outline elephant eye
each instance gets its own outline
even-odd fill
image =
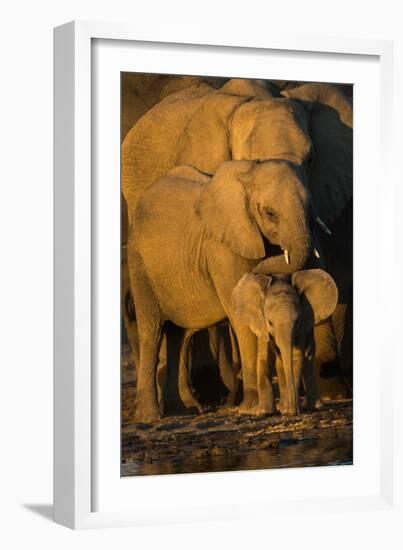
[[[265,209],[265,213],[266,217],[273,221],[276,219],[276,214],[272,209],[268,208],[269,209]]]

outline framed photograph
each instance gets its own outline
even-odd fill
[[[383,257],[393,253],[390,213],[393,209],[393,178],[384,175],[390,169],[392,108],[392,42],[282,35],[236,39],[228,43],[207,34],[202,44],[186,36],[149,36],[126,25],[73,22],[54,29],[55,134],[55,522],[74,528],[263,517],[267,514],[300,514],[302,502],[307,513],[389,510],[393,514],[393,432],[390,421],[395,411],[389,386],[396,360],[388,343],[388,327],[373,324],[391,308],[383,289],[394,283],[392,270],[381,270]]]

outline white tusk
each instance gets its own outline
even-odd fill
[[[319,259],[320,257],[320,255],[317,249],[315,247],[314,250],[314,255],[317,256],[315,257]]]
[[[316,218],[316,221],[328,235],[332,235],[332,233],[325,223],[323,221],[318,215]]]
[[[286,263],[289,264],[290,262],[288,250],[286,250],[288,249],[284,250],[284,254]]]

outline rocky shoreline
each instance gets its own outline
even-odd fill
[[[173,473],[180,473],[306,466],[348,464],[352,462],[353,405],[350,399],[326,404],[322,410],[293,417],[275,416],[260,418],[236,414],[235,410],[218,411],[200,415],[172,416],[164,418],[156,424],[130,424],[123,413],[122,439],[122,476]]]

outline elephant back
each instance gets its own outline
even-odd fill
[[[156,104],[172,94],[186,89],[204,82],[210,85],[214,88],[219,88],[228,79],[222,78],[218,78],[187,76],[179,76],[136,73],[124,73],[122,76],[122,113],[121,136],[122,142],[130,130],[144,114]]]
[[[177,143],[183,131],[192,115],[215,89],[205,82],[199,82],[181,91],[171,94],[158,103],[141,117],[125,138],[122,145],[122,191],[127,202],[129,221],[130,226],[135,206],[145,190],[175,165],[175,158]]]

